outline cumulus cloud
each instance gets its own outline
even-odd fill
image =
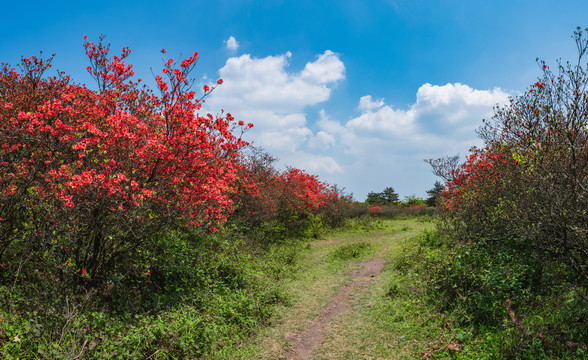
[[[232,52],[236,52],[239,46],[239,42],[232,36],[230,36],[228,40],[225,41],[227,49],[231,51]]]
[[[343,63],[336,54],[329,50],[326,50],[323,54],[319,55],[317,61],[307,63],[304,69],[300,74],[301,78],[311,82],[320,83],[324,84],[334,82],[341,80],[345,77],[345,68]]]
[[[358,104],[359,115],[343,121],[334,120],[325,111],[321,111],[317,125],[325,138],[329,138],[329,148],[341,155],[334,157],[345,171],[333,180],[350,188],[378,191],[388,186],[393,186],[402,194],[418,193],[415,189],[420,189],[419,196],[424,196],[424,191],[431,187],[435,179],[428,166],[421,160],[446,154],[466,153],[474,145],[481,145],[481,141],[477,138],[475,131],[482,123],[481,119],[492,117],[494,105],[507,103],[509,94],[498,88],[487,90],[477,90],[463,84],[455,83],[442,86],[427,84],[422,85],[417,92],[415,103],[404,109],[397,109],[385,103],[383,99],[373,100],[372,96],[368,95],[361,97]],[[357,192],[358,200],[363,200],[367,190]]]
[[[358,99],[357,113],[345,118],[334,119],[324,110],[320,110],[315,121],[316,114],[307,114],[309,107],[327,102],[339,82],[345,79],[345,67],[338,54],[328,50],[309,61],[298,71],[290,69],[291,53],[259,58],[246,54],[229,58],[219,72],[224,82],[207,99],[205,111],[216,113],[222,108],[232,113],[235,118],[256,125],[246,135],[254,146],[260,146],[281,160],[282,165],[291,165],[319,175],[321,179],[355,190],[358,199],[363,201],[366,191],[379,191],[391,185],[402,195],[415,194],[423,196],[436,180],[422,159],[457,153],[465,154],[472,145],[480,145],[474,130],[481,125],[481,119],[492,117],[494,105],[507,103],[509,94],[500,89],[478,90],[459,83],[440,85],[424,84],[417,90],[415,103],[405,108],[396,108],[382,99],[368,94]]]
[[[324,131],[319,131],[315,136],[309,139],[308,143],[310,148],[321,150],[328,150],[331,146],[335,144],[335,136]]]
[[[280,158],[284,163],[302,169],[311,174],[321,174],[320,179],[324,181],[329,175],[336,174],[343,174],[344,170],[335,159],[331,157],[314,153],[303,151],[293,153]]]
[[[379,99],[375,101],[372,101],[372,99],[371,95],[368,95],[361,97],[359,102],[358,109],[362,111],[372,111],[381,107],[384,105],[384,99]]]
[[[224,83],[216,89],[207,100],[205,111],[216,113],[222,108],[232,113],[237,120],[254,123],[254,128],[248,133],[255,146],[260,146],[279,158],[284,164],[301,167],[309,171],[318,170],[322,172],[333,173],[343,171],[333,157],[323,154],[313,154],[306,150],[321,151],[327,150],[335,143],[335,137],[324,130],[315,134],[310,128],[305,111],[307,107],[327,101],[337,83],[345,78],[345,66],[336,53],[327,50],[312,61],[307,62],[302,71],[290,71],[289,62],[293,55],[289,52],[281,55],[256,58],[248,54],[229,58],[219,72]]]
[[[228,110],[240,120],[254,124],[255,138],[258,145],[270,148],[278,148],[294,152],[313,135],[308,126],[304,110],[309,106],[329,100],[333,86],[345,77],[345,67],[336,54],[327,50],[314,61],[307,63],[301,72],[290,72],[288,68],[292,53],[255,59],[249,54],[229,58],[219,72],[224,83],[214,91],[207,102],[207,108],[216,109],[222,107]],[[324,141],[326,136],[321,135]]]
[[[465,141],[471,143],[475,137],[475,129],[481,125],[481,119],[491,117],[493,105],[507,103],[509,94],[498,88],[490,90],[477,90],[465,85],[457,83],[440,86],[428,84],[421,85],[416,96],[416,102],[407,109],[394,109],[391,105],[386,105],[382,99],[375,101],[368,95],[361,98],[359,104],[360,115],[347,121],[345,125],[347,131],[358,137],[369,139],[388,139],[407,146],[424,148],[445,147],[449,144],[460,144]]]

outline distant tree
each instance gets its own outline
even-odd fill
[[[365,202],[369,204],[375,205],[384,204],[385,202],[382,193],[369,192],[368,194]]]
[[[392,187],[387,187],[382,192],[378,193],[372,192],[368,193],[367,197],[365,202],[369,204],[376,205],[390,205],[398,203],[399,198],[397,194]]]
[[[383,197],[385,201],[385,204],[395,204],[399,201],[399,197],[392,187],[386,187],[382,193]]]
[[[410,194],[412,195],[405,196],[401,202],[401,204],[409,206],[416,205],[424,205],[425,203],[425,201],[421,198],[415,195],[416,194]]]
[[[438,205],[441,194],[444,188],[444,186],[441,182],[437,181],[436,181],[433,188],[427,191],[426,191],[429,196],[425,201],[425,203],[429,206],[434,207]]]

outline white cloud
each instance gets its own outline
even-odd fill
[[[479,90],[458,83],[442,85],[424,84],[417,90],[415,103],[403,109],[395,108],[381,99],[366,95],[358,99],[357,114],[344,119],[334,119],[322,109],[315,124],[308,121],[307,112],[309,107],[328,101],[334,88],[345,78],[345,66],[336,53],[328,50],[307,63],[300,71],[291,71],[289,62],[293,55],[289,52],[279,55],[256,58],[248,54],[229,58],[219,72],[224,82],[207,99],[206,110],[216,114],[222,108],[232,113],[235,118],[256,125],[246,135],[247,139],[280,159],[280,164],[294,166],[319,175],[321,179],[344,187],[355,192],[358,200],[363,200],[367,191],[379,191],[391,185],[403,196],[415,193],[420,196],[433,185],[435,179],[424,159],[445,154],[466,153],[470,147],[481,143],[474,130],[481,125],[481,119],[492,117],[494,105],[508,103],[508,94],[501,89]]]
[[[372,99],[371,95],[367,95],[360,98],[360,103],[359,101],[358,109],[364,111],[372,111],[381,107],[384,105],[384,99],[379,99],[375,101],[372,101]]]
[[[229,50],[232,52],[236,52],[239,46],[239,42],[232,36],[230,36],[228,40],[225,41],[228,50]]]
[[[320,119],[316,122],[319,127],[327,132],[335,134],[342,133],[345,129],[343,125],[337,121],[331,119],[323,108],[319,112]]]
[[[307,63],[304,69],[301,73],[301,78],[313,82],[326,84],[327,83],[335,82],[341,80],[345,77],[345,68],[343,63],[336,54],[329,50],[328,50],[321,54],[315,62]]]
[[[366,191],[379,191],[390,185],[403,195],[415,193],[424,196],[424,191],[430,188],[435,180],[428,165],[422,159],[457,153],[466,154],[472,145],[481,145],[481,141],[477,138],[475,131],[482,123],[481,119],[492,117],[494,105],[507,103],[509,94],[498,88],[487,90],[477,90],[465,85],[456,83],[439,86],[424,83],[418,90],[415,103],[405,109],[396,109],[386,104],[383,99],[373,100],[370,95],[361,97],[358,105],[359,115],[342,122],[331,119],[327,113],[322,110],[317,125],[324,132],[335,139],[329,142],[329,148],[335,153],[342,154],[334,157],[345,171],[338,177],[334,177],[333,181],[351,189],[362,189],[356,192],[357,200],[364,200]]]
[[[336,160],[329,156],[321,155],[303,151],[292,153],[279,159],[286,164],[302,169],[311,174],[322,174],[319,178],[323,181],[325,181],[325,175],[340,174],[344,174],[344,169],[340,166]]]
[[[345,125],[346,129],[357,137],[387,139],[406,146],[426,148],[447,148],[447,144],[460,144],[464,141],[472,142],[475,137],[475,129],[481,125],[481,119],[490,117],[493,113],[492,107],[498,103],[505,104],[508,100],[508,94],[498,88],[491,90],[477,90],[465,85],[457,83],[439,86],[428,84],[423,85],[418,89],[416,102],[406,110],[396,109],[389,105],[385,105],[381,99],[374,102],[369,95],[361,97],[358,108],[362,111],[360,115],[348,121]]]
[[[261,58],[255,58],[248,54],[237,57],[229,58],[219,72],[224,83],[214,91],[207,100],[206,107],[212,109],[223,108],[232,113],[236,119],[255,124],[251,132],[256,145],[264,147],[279,157],[300,149],[311,139],[312,146],[316,148],[326,148],[333,141],[328,133],[314,135],[308,126],[304,108],[329,100],[333,86],[345,77],[345,67],[336,54],[327,50],[314,61],[307,63],[302,71],[298,72],[287,71],[292,53]]]
[[[218,102],[231,109],[267,109],[277,113],[284,113],[301,112],[305,107],[325,101],[330,97],[331,89],[327,84],[344,77],[344,67],[341,61],[328,55],[330,59],[317,67],[313,66],[322,60],[322,55],[315,63],[308,63],[302,73],[287,73],[288,59],[292,54],[288,54],[257,59],[248,54],[237,57],[229,58],[219,72],[225,83],[215,91],[210,101]],[[306,71],[309,67],[313,71]]]
[[[335,144],[335,136],[324,131],[319,131],[315,136],[310,138],[308,142],[310,148],[322,150],[328,150],[331,146]]]

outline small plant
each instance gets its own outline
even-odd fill
[[[333,252],[330,259],[337,261],[346,261],[351,260],[358,259],[362,257],[371,252],[372,246],[368,243],[360,242],[362,243],[357,243],[340,247]]]

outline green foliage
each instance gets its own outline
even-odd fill
[[[425,205],[425,200],[413,194],[407,196],[406,195],[400,203],[403,205],[408,206],[412,206],[419,205],[417,206]]]
[[[443,184],[439,181],[436,181],[433,188],[431,189],[426,191],[429,196],[425,201],[426,205],[428,206],[435,207],[439,204],[439,200],[442,192],[444,188]]]
[[[347,261],[361,258],[373,251],[372,247],[369,243],[362,242],[349,245],[345,245],[338,248],[331,254],[330,259],[333,261]]]
[[[588,336],[588,327],[585,323],[588,313],[588,294],[585,289],[569,284],[572,278],[560,276],[570,270],[548,267],[534,259],[525,240],[520,238],[512,238],[506,243],[494,244],[482,241],[475,243],[457,245],[439,233],[430,233],[423,234],[418,246],[394,262],[393,267],[401,271],[419,273],[427,282],[426,299],[440,311],[447,315],[453,323],[456,337],[464,347],[463,351],[452,357],[440,354],[438,358],[506,358],[537,359],[546,358],[585,358],[583,347]],[[395,296],[395,288],[391,285],[390,296]]]
[[[79,356],[90,359],[120,358],[131,359],[143,359],[151,356],[162,359],[193,358],[211,358],[218,350],[232,346],[269,322],[276,305],[287,303],[288,299],[280,282],[297,270],[297,260],[305,247],[303,241],[286,241],[281,244],[260,245],[230,233],[213,236],[185,232],[169,233],[153,242],[150,251],[141,252],[138,263],[131,264],[107,283],[91,291],[71,287],[51,273],[40,273],[36,278],[18,279],[0,288],[0,358],[36,359],[41,358],[70,359]]]
[[[350,218],[346,221],[344,226],[341,228],[346,231],[369,232],[369,231],[378,230],[383,228],[383,223],[381,219],[367,214],[363,214],[365,215]]]
[[[386,187],[382,192],[378,193],[370,192],[368,194],[365,203],[373,205],[387,205],[396,204],[399,199],[398,195],[392,187]]]
[[[446,246],[446,257],[439,257],[428,265],[432,270],[430,281],[432,299],[461,325],[486,329],[490,335],[485,345],[503,358],[525,358],[529,359],[586,357],[588,326],[585,320],[588,303],[588,212],[588,146],[588,126],[586,122],[588,111],[588,73],[583,62],[588,46],[583,30],[579,28],[573,35],[578,51],[578,62],[573,64],[559,62],[553,71],[542,61],[538,61],[543,75],[529,90],[495,112],[493,117],[478,132],[485,143],[483,148],[474,150],[464,163],[458,167],[456,157],[428,161],[447,182],[441,199],[439,228]]]
[[[443,311],[449,311],[454,313],[464,322],[472,322],[476,324],[496,325],[501,322],[505,314],[504,303],[507,298],[515,302],[522,302],[528,297],[536,282],[541,270],[540,266],[530,255],[530,251],[525,242],[520,239],[511,239],[510,243],[497,247],[484,242],[462,245],[452,249],[445,261],[439,262],[434,269],[432,283],[436,292]]]

